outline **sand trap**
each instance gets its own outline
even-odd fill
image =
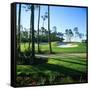
[[[79,45],[71,44],[67,44],[63,45],[59,45],[58,47],[66,48],[71,47],[77,47]]]

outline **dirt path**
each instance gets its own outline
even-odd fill
[[[61,54],[37,54],[34,56],[40,57],[51,58],[58,57],[56,58],[63,57],[86,57],[87,56],[86,53],[63,53]]]

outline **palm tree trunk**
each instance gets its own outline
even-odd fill
[[[31,56],[32,60],[32,63],[34,63],[35,55],[35,43],[34,38],[35,40],[34,35],[34,5],[31,5],[31,24],[32,36],[32,52]]]
[[[50,9],[48,5],[48,36],[49,48],[49,53],[52,53],[51,41],[50,32]]]
[[[21,51],[20,48],[21,50],[20,44],[21,40],[20,35],[20,30],[21,18],[21,4],[19,4],[19,8],[18,21],[18,49],[19,53]]]
[[[29,49],[30,51],[30,47],[31,37],[31,25],[32,27],[31,23],[31,19],[32,17],[30,15],[30,26],[29,37]]]
[[[38,52],[40,52],[39,40],[39,29],[40,17],[40,7],[39,5],[39,9],[38,18],[38,35],[37,39],[38,47]]]

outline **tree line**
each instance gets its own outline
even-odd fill
[[[32,34],[28,34],[30,35],[29,38],[29,50],[33,53],[31,53],[32,62],[33,64],[35,57],[35,36],[34,29],[35,31],[34,26],[34,20],[35,10],[37,7],[38,11],[38,20],[37,29],[38,33],[37,36],[38,48],[38,52],[40,52],[40,47],[39,36],[39,32],[40,18],[40,5],[36,5],[30,4],[32,5],[27,5],[23,7],[28,9],[26,9],[26,11],[30,10],[30,21],[29,19],[30,23],[30,30],[28,31]],[[21,33],[20,29],[21,23],[21,16],[22,8],[22,4],[19,4],[18,18],[18,29],[17,27],[18,31],[17,29],[18,34],[17,37],[18,35],[17,39],[18,37],[17,41],[17,45],[18,53],[21,52]],[[49,48],[49,52],[52,53],[51,40],[50,32],[51,34],[50,27],[50,6],[47,6],[47,10],[48,10],[47,14],[48,22],[48,38]],[[43,20],[43,24],[44,23],[45,19],[42,15]],[[30,49],[30,41],[31,43],[32,41],[31,45],[32,43],[31,47],[32,45],[31,50]],[[43,26],[44,29],[44,24]]]

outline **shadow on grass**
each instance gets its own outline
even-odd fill
[[[57,58],[50,58],[52,59],[60,61],[65,62],[76,64],[82,65],[86,65],[86,63],[79,62],[75,61],[76,60],[72,58],[62,59],[64,60]],[[71,59],[73,61],[68,60]]]
[[[28,66],[27,69],[23,69],[24,71],[19,75],[18,76],[22,77],[26,77],[24,78],[28,77],[33,79],[37,81],[37,83],[39,79],[43,80],[44,78],[45,80],[44,84],[50,84],[50,77],[51,78],[54,80],[51,82],[52,84],[56,82],[59,82],[56,84],[63,83],[69,83],[70,80],[71,83],[75,82],[79,83],[80,82],[87,82],[87,73],[85,72],[80,72],[80,71],[69,68],[63,67],[65,66],[51,64],[45,63],[47,64],[36,65],[32,65],[31,64],[32,68]],[[27,76],[26,73],[29,72],[29,73]],[[31,73],[31,68],[33,70]],[[69,77],[69,80],[66,79]],[[66,81],[63,81],[64,80]]]
[[[44,58],[40,57],[39,58],[35,58],[34,62],[35,60],[35,63],[31,64],[30,63],[20,64],[18,65],[28,65],[29,66],[29,65],[33,67],[34,67],[34,70],[36,67],[36,72],[40,71],[43,72],[48,70],[51,71],[61,73],[65,75],[73,76],[82,75],[83,75],[87,72],[83,73],[85,72],[80,72],[80,71],[69,68],[65,67],[61,65],[55,64],[50,64],[46,62],[48,62],[48,58]],[[64,60],[57,58],[50,58],[52,59],[60,61],[69,63],[82,65],[86,65],[86,64],[78,62],[72,61],[67,60],[69,59],[66,60],[62,59]],[[32,68],[30,67],[28,67],[28,71]],[[24,70],[24,72],[25,72],[25,71]]]
[[[18,79],[17,83],[18,81],[18,85],[23,85],[21,86],[26,85],[32,85],[30,86],[35,85],[44,85],[53,84],[68,83],[74,83],[87,82],[87,72],[83,72],[73,69],[65,67],[61,65],[50,64],[45,62],[43,63],[41,63],[37,64],[37,63],[30,65],[20,65],[23,66],[18,69],[20,69],[19,72],[21,72],[18,76],[17,81]],[[37,59],[41,62],[42,59]],[[45,58],[47,62],[47,60],[49,59]],[[28,75],[26,74],[29,73]]]
[[[78,77],[79,79],[82,75],[83,78],[86,78],[86,72],[82,72],[77,70],[65,67],[60,65],[51,64],[45,63],[47,64],[41,64],[37,65],[33,64],[35,65],[30,65],[34,68],[28,67],[27,66],[28,70],[26,68],[25,71],[22,71],[25,72],[27,71],[28,73],[30,69],[31,70],[32,68],[33,72],[39,73],[40,72],[44,73],[48,71],[52,72],[56,72],[60,74],[62,74],[66,76],[69,76],[73,78],[78,80]]]
[[[35,65],[33,66],[39,70],[40,71],[44,71],[42,72],[49,70],[53,72],[57,72],[63,74],[67,76],[67,75],[70,76],[74,76],[78,78],[77,76],[84,75],[86,74],[84,72],[80,72],[80,71],[69,68],[64,67],[64,66],[52,64],[43,64],[41,65],[37,66],[39,65]]]
[[[86,62],[86,58],[78,57],[80,56],[77,56],[73,57],[66,57],[69,59],[77,61],[78,60],[81,62]]]
[[[46,63],[48,62],[48,58],[44,57],[35,57],[34,60],[30,59],[32,58],[28,56],[24,57],[25,56],[22,57],[17,59],[17,65],[36,65]]]

